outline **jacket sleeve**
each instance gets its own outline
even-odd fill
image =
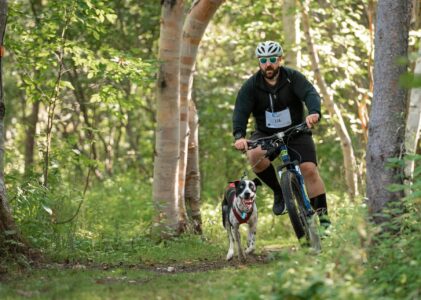
[[[232,118],[233,126],[233,135],[235,136],[236,133],[240,132],[243,137],[247,136],[246,135],[247,124],[254,105],[253,94],[253,89],[252,78],[251,78],[245,82],[239,91],[236,100]]]
[[[321,118],[321,100],[320,96],[313,85],[308,81],[304,75],[297,71],[294,71],[291,77],[292,83],[292,87],[295,94],[300,100],[304,102],[308,110],[308,114],[318,113]]]

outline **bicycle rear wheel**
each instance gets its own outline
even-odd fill
[[[301,192],[299,182],[295,174],[289,171],[282,172],[281,181],[281,186],[284,199],[290,220],[294,229],[296,235],[301,244],[309,246],[318,251],[321,249],[320,236],[319,238],[317,221],[315,213],[309,214],[308,210],[306,209],[303,196]]]

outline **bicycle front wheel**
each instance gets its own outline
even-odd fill
[[[281,186],[284,199],[290,220],[296,235],[298,239],[302,244],[311,246],[315,250],[319,251],[321,248],[320,238],[318,232],[318,228],[316,220],[316,214],[310,212],[306,209],[303,195],[300,188],[300,184],[296,176],[293,172],[287,171],[282,173],[281,180]]]

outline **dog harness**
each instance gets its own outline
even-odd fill
[[[250,212],[246,214],[244,212],[242,216],[241,216],[238,211],[234,206],[233,208],[233,212],[237,220],[240,224],[247,223],[253,212],[253,206]]]
[[[227,188],[227,196],[229,207],[233,207],[232,208],[234,215],[239,223],[240,224],[247,223],[251,216],[253,212],[253,205],[251,208],[250,212],[246,213],[242,212],[244,213],[239,212],[235,206],[233,206],[233,204],[235,196],[235,184],[230,182]]]

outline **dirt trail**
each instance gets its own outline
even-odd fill
[[[161,263],[139,263],[133,264],[117,263],[113,264],[103,263],[63,263],[43,264],[39,264],[34,268],[43,269],[43,268],[50,269],[64,268],[65,269],[91,269],[110,270],[118,268],[144,270],[162,274],[174,274],[186,272],[204,272],[221,269],[229,267],[235,267],[242,268],[251,265],[255,265],[268,263],[271,259],[269,253],[262,253],[258,255],[248,255],[246,261],[244,262],[239,261],[236,257],[229,261],[224,260],[226,259],[216,260],[206,260],[192,261]]]
[[[107,263],[73,262],[54,263],[42,261],[33,262],[31,268],[34,269],[61,269],[84,270],[101,270],[106,271],[116,269],[141,270],[153,272],[155,275],[147,279],[142,279],[140,283],[144,283],[157,276],[184,273],[205,272],[227,268],[244,268],[255,265],[267,264],[274,259],[274,253],[279,252],[280,248],[272,249],[267,248],[258,254],[249,254],[246,261],[242,262],[235,256],[231,261],[227,261],[223,258],[216,260],[198,260],[177,262],[159,263],[146,262],[138,263],[123,263],[123,262],[111,264]],[[121,279],[112,277],[99,278],[96,283],[101,284],[112,284]],[[8,282],[7,272],[0,272],[0,282]],[[120,280],[126,281],[129,280],[125,277]]]

